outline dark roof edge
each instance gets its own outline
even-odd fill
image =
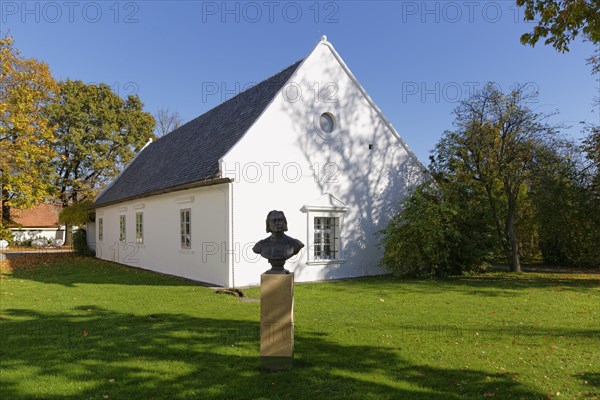
[[[194,182],[186,184],[158,190],[128,197],[121,199],[100,204],[93,203],[92,208],[95,209],[100,208],[117,204],[125,202],[148,197],[158,195],[169,193],[177,191],[190,189],[202,187],[214,186],[215,185],[233,182],[233,180],[229,178],[214,178],[201,181]]]

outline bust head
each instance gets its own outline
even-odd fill
[[[266,220],[266,232],[271,233],[284,232],[288,230],[286,217],[282,211],[273,210],[268,213]]]

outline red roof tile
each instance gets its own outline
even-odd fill
[[[24,228],[30,228],[34,227],[38,228],[55,227],[59,227],[59,212],[61,208],[59,205],[47,204],[41,204],[31,209],[23,210],[12,208],[10,210],[11,220]]]

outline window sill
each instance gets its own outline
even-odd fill
[[[143,243],[136,243],[136,246],[139,248],[144,248],[147,246]]]
[[[315,260],[309,261],[308,260],[307,265],[337,265],[345,263],[345,260],[343,259],[336,259],[334,260]]]
[[[179,251],[178,252],[182,254],[194,254],[194,250],[190,249],[179,249]]]

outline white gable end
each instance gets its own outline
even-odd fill
[[[329,43],[322,40],[293,74],[288,82],[246,134],[221,161],[222,176],[233,179],[234,204],[232,210],[232,243],[238,244],[239,252],[232,260],[236,284],[255,284],[268,264],[248,251],[248,244],[263,238],[265,217],[271,209],[283,210],[288,220],[289,235],[305,242],[308,246],[285,266],[295,272],[298,281],[368,275],[382,273],[377,264],[381,253],[377,246],[376,232],[384,228],[411,186],[421,178],[423,168],[360,85]],[[327,193],[346,207],[340,232],[340,254],[344,254],[345,261],[313,264],[314,249],[309,246],[313,236],[313,216],[303,212],[303,206]]]

